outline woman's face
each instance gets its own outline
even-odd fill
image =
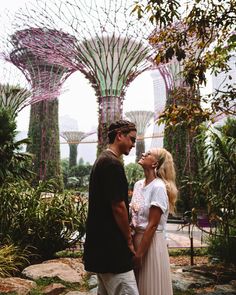
[[[156,153],[155,153],[153,149],[150,150],[145,153],[143,153],[139,161],[138,160],[138,164],[140,164],[143,168],[154,169],[155,169],[157,161]]]

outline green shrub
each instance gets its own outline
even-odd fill
[[[42,183],[37,189],[30,186],[25,182],[15,184],[9,184],[8,188],[3,188],[0,192],[0,234],[2,239],[9,237],[14,244],[18,244],[23,248],[27,246],[33,249],[33,253],[37,255],[42,260],[52,258],[55,253],[61,250],[64,250],[77,242],[84,236],[85,230],[85,223],[87,208],[87,199],[82,197],[75,199],[69,193],[63,194],[57,194],[50,191],[50,187],[45,187]],[[48,193],[42,193],[46,191]]]
[[[28,263],[27,257],[28,255],[28,251],[23,250],[23,251],[18,247],[14,245],[10,244],[11,245],[4,245],[0,246],[0,277],[7,277],[13,275],[21,270],[23,266],[27,265]]]
[[[236,246],[236,231],[235,229],[230,231],[231,237],[229,237],[213,235],[209,237],[209,245],[208,249],[209,255],[215,258],[217,258],[222,262],[236,265],[236,250],[235,252]]]
[[[16,121],[10,109],[0,107],[0,187],[4,185],[8,186],[6,182],[18,179],[24,179],[29,178],[32,174],[28,167],[31,162],[31,155],[27,153],[21,152],[22,145],[29,143],[29,139],[25,139],[17,141],[16,138],[17,133],[16,128]]]
[[[144,176],[144,175],[142,167],[139,164],[135,163],[130,163],[125,166],[125,170],[129,186],[130,189],[133,190],[133,185],[134,187],[135,182],[145,177]]]
[[[215,223],[216,221],[216,230],[215,235],[212,235],[209,240],[209,250],[212,256],[220,258],[223,262],[231,262],[236,264],[236,254],[235,250],[236,244],[236,223],[235,219],[236,211],[236,152],[235,154],[236,148],[236,120],[228,118],[223,126],[219,126],[215,128],[208,129],[201,139],[204,143],[202,152],[204,155],[204,165],[201,166],[201,190],[205,191],[206,198],[208,205],[208,214]]]

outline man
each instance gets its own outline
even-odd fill
[[[86,226],[86,236],[84,248],[84,256],[85,270],[97,273],[98,281],[98,295],[139,295],[133,270],[132,258],[135,253],[131,236],[128,214],[128,185],[123,165],[120,158],[123,155],[128,155],[131,149],[135,146],[136,136],[136,129],[135,124],[125,120],[120,120],[113,123],[109,126],[108,133],[109,144],[107,149],[103,151],[95,162],[90,176],[89,193],[89,204],[87,221]]]

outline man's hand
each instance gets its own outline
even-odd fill
[[[134,256],[136,253],[134,247],[133,242],[129,242],[131,243],[128,243],[128,247],[133,254]]]
[[[134,269],[139,269],[142,265],[142,257],[140,256],[135,255],[133,258],[133,261]]]

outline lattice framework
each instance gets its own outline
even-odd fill
[[[135,123],[137,128],[137,136],[138,136],[136,144],[136,163],[141,157],[142,153],[146,152],[145,151],[145,143],[144,138],[145,132],[151,120],[154,116],[154,113],[151,111],[131,111],[125,113],[125,116]]]
[[[76,58],[72,60],[59,49],[56,49],[58,54],[62,56],[74,67],[81,71],[90,82],[95,91],[99,106],[98,110],[99,115],[98,138],[102,149],[107,143],[106,132],[107,124],[122,117],[123,109],[123,101],[128,85],[141,73],[152,66],[149,60],[153,52],[151,48],[145,39],[151,31],[144,22],[136,20],[135,16],[130,13],[133,6],[133,2],[120,0],[110,1],[103,1],[101,6],[95,1],[86,1],[86,5],[82,0],[59,1],[58,2],[37,0],[35,5],[29,5],[25,11],[21,11],[16,15],[17,23],[22,22],[27,29],[33,26],[41,27],[43,23],[48,30],[62,30],[74,36],[76,40],[76,44],[71,44],[71,50]],[[48,37],[48,50],[55,53],[55,47]],[[32,44],[27,45],[32,48]],[[36,46],[34,50],[39,50]]]
[[[64,82],[74,71],[74,69],[68,65],[63,65],[62,61],[63,59],[55,53],[54,55],[48,55],[47,48],[47,41],[54,33],[54,46],[62,47],[61,50],[67,51],[66,42],[72,42],[73,38],[61,32],[44,30],[39,28],[33,28],[26,30],[21,30],[14,33],[11,37],[10,42],[12,46],[12,50],[6,58],[21,70],[30,84],[32,89],[32,94],[31,103],[34,103],[38,101],[56,99],[60,94],[61,88]],[[34,50],[37,45],[38,50]]]

